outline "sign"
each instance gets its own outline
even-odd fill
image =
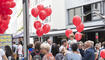
[[[0,35],[0,48],[4,49],[5,46],[8,45],[11,47],[12,47],[12,36],[11,35],[7,35],[3,34],[5,35]]]
[[[77,7],[89,4],[95,3],[103,0],[66,0],[66,8],[68,9]]]

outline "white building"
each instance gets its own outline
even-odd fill
[[[47,23],[50,24],[51,28],[51,31],[47,34],[42,37],[50,36],[54,38],[54,40],[60,40],[61,38],[65,38],[65,30],[69,28],[73,29],[74,32],[76,32],[75,26],[72,24],[72,20],[73,16],[77,15],[81,16],[83,23],[84,21],[85,28],[83,33],[85,34],[85,38],[89,39],[94,40],[95,38],[96,33],[100,34],[99,35],[99,39],[101,40],[105,38],[101,37],[100,36],[102,36],[104,32],[100,32],[103,31],[104,31],[104,25],[105,25],[103,21],[105,20],[105,19],[104,19],[101,17],[105,15],[105,1],[103,0],[59,0],[61,1],[57,0],[30,0],[29,10],[30,18],[30,36],[36,36],[36,32],[35,34],[36,31],[33,26],[34,21],[39,20],[41,19],[37,18],[39,19],[33,17],[31,14],[31,9],[35,7],[39,4],[43,4],[46,7],[51,7],[52,9],[52,15],[46,19],[43,23]],[[21,30],[20,34],[22,32]],[[92,34],[93,38],[91,36]],[[20,22],[22,23],[21,20]],[[12,25],[14,24],[9,24]],[[20,24],[19,22],[18,24]],[[18,30],[17,28],[16,30]],[[87,39],[83,39],[85,40]],[[92,33],[89,33],[90,32]]]

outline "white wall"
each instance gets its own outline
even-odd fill
[[[66,22],[66,13],[65,4],[65,0],[59,0],[61,1],[57,0],[52,0],[52,7],[53,13],[51,19],[52,17],[52,25],[51,25],[53,29],[61,29],[65,28]]]
[[[66,21],[65,23],[66,19],[65,16],[66,18],[65,14],[66,16],[65,2],[65,0],[59,0],[61,1],[57,0],[41,0],[43,1],[39,0],[38,0],[39,2],[36,6],[35,4],[35,0],[33,1],[34,0],[30,0],[30,5],[31,3],[30,10],[31,12],[31,9],[35,7],[39,4],[43,4],[45,7],[50,6],[51,6],[52,10],[52,15],[49,17],[47,18],[49,19],[47,23],[51,25],[51,29],[64,29],[66,24]],[[31,17],[30,18],[30,32],[31,34],[35,33],[36,30],[35,30],[33,26],[34,22],[35,20],[36,22],[36,18],[34,18],[31,14],[30,12]],[[42,22],[39,17],[38,20],[40,20]],[[41,1],[41,2],[40,3],[40,1]]]

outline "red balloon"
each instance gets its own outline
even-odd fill
[[[74,32],[70,29],[68,29],[65,31],[65,35],[69,38],[69,35],[73,33]]]
[[[50,8],[46,8],[45,10],[47,14],[47,16],[50,16],[52,12],[52,9]]]
[[[75,35],[75,39],[79,41],[80,40],[82,39],[82,34],[79,32],[78,31]]]
[[[12,1],[8,1],[2,4],[5,8],[14,8],[16,5],[16,3]]]
[[[1,14],[3,14],[3,15],[11,15],[13,12],[11,9],[8,8],[4,8],[2,9],[1,7],[0,11],[2,11]],[[2,10],[3,10],[3,11]]]
[[[2,15],[1,19],[4,20],[10,20],[11,18],[11,16],[7,15]]]
[[[45,33],[45,34],[49,32],[50,30],[50,25],[49,24],[45,24],[43,27],[43,33]]]
[[[3,24],[1,25],[0,26],[0,34],[4,34],[4,32],[8,29],[8,25]]]
[[[46,19],[47,15],[47,14],[45,10],[41,10],[43,11],[40,11],[39,16],[42,21]]]
[[[82,32],[84,29],[84,24],[82,22],[80,25],[76,27],[76,28],[78,32]]]
[[[81,18],[78,16],[74,16],[73,19],[73,23],[76,27],[77,26],[81,24]]]
[[[103,49],[102,51],[101,49],[100,56],[103,58],[105,58],[105,49]]]
[[[35,23],[34,21],[34,25],[35,29],[37,29],[41,28],[42,25],[40,21],[36,21]]]
[[[43,34],[43,29],[39,28],[41,29],[36,30],[36,33],[38,37],[41,37]]]
[[[40,11],[44,9],[44,5],[40,5],[42,4],[38,5],[37,6],[37,7],[39,10]]]
[[[15,2],[11,2],[11,4],[10,8],[14,8],[16,5],[16,3]]]
[[[31,10],[31,14],[35,17],[37,17],[39,14],[39,9],[38,8],[34,8]]]

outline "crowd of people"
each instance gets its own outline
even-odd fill
[[[18,44],[17,45],[15,41],[14,43],[13,41],[12,46],[7,45],[3,48],[5,49],[0,49],[0,60],[22,60],[23,58],[22,59],[23,55],[23,45],[22,41],[19,40]]]
[[[92,42],[94,41],[88,40],[84,42],[75,40],[74,34],[71,34],[69,38],[69,40],[65,39],[63,39],[61,40],[61,44],[59,44],[53,43],[51,39],[49,38],[50,39],[46,39],[48,40],[44,42],[40,42],[38,39],[34,41],[34,44],[30,44],[27,46],[28,52],[28,60],[105,60],[105,59],[100,56],[100,51],[104,49],[105,49],[105,42],[99,43],[101,42],[97,43]],[[11,47],[7,45],[4,50],[2,49],[0,49],[0,60],[23,60],[23,54],[24,56],[23,49],[24,49],[22,45],[23,45],[22,42],[23,41],[19,41],[17,45],[16,42],[13,42],[13,43],[12,47]]]
[[[100,56],[100,51],[103,49],[105,49],[105,42],[101,43],[100,42],[95,44],[93,41],[89,40],[85,41],[84,43],[80,41],[76,41],[74,38],[74,36],[72,33],[70,36],[70,40],[62,39],[61,42],[61,46],[60,44],[52,43],[52,40],[51,39],[47,39],[47,41],[42,43],[40,41],[36,40],[35,40],[34,44],[30,44],[28,45],[29,53],[29,60],[103,60],[105,59]]]

